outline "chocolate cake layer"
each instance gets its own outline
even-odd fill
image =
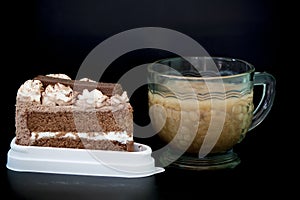
[[[19,103],[16,109],[16,126],[17,142],[21,144],[28,145],[28,141],[31,136],[31,132],[114,132],[125,131],[129,134],[133,134],[133,125],[132,118],[133,120],[132,106],[112,112],[113,111],[100,111],[99,109],[91,112],[77,110],[72,106],[58,106],[52,107],[35,104],[25,104]]]
[[[130,127],[132,118],[131,110],[129,109],[119,110],[114,112],[110,111],[100,112],[102,111],[91,112],[73,111],[67,108],[67,110],[55,111],[41,111],[33,110],[27,114],[27,125],[28,129],[32,132],[43,132],[48,131],[55,132],[59,131],[64,132],[94,132],[121,131],[125,131],[132,134],[132,128]]]

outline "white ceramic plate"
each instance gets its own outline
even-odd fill
[[[10,149],[8,153],[7,168],[14,171],[25,172],[35,172],[60,174],[81,175],[102,176],[115,177],[134,178],[150,176],[164,171],[164,168],[159,167],[155,167],[155,159],[151,156],[152,150],[149,146],[138,143],[134,143],[135,151],[133,152],[106,151],[102,150],[75,149],[67,148],[42,147],[32,146],[27,146],[17,145],[14,138],[11,142]]]

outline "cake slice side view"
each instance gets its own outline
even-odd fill
[[[28,146],[38,146],[89,149],[121,151],[133,151],[134,147],[133,134],[133,109],[129,102],[127,92],[122,90],[121,85],[116,83],[100,83],[86,78],[79,80],[73,80],[65,74],[51,74],[44,76],[41,75],[27,81],[21,85],[17,92],[15,120],[16,132],[16,144]]]

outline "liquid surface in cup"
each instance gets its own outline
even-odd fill
[[[199,99],[195,100],[175,98],[171,96],[163,96],[160,94],[148,92],[149,108],[151,108],[151,122],[155,129],[160,132],[158,134],[162,140],[168,143],[172,141],[173,147],[191,153],[198,153],[210,126],[214,127],[218,123],[222,123],[221,135],[216,133],[216,144],[213,140],[214,146],[210,153],[215,153],[224,152],[230,149],[244,138],[247,131],[251,124],[252,120],[254,106],[253,103],[253,92],[251,89],[248,93],[237,96],[232,95],[223,99],[213,99],[209,98],[205,99]],[[214,116],[212,121],[212,115]],[[210,134],[214,134],[212,131]]]

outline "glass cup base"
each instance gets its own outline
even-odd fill
[[[237,154],[232,151],[234,150],[230,150],[224,153],[210,154],[203,158],[200,158],[195,155],[191,154],[184,154],[175,161],[171,163],[168,167],[181,169],[188,170],[200,171],[207,170],[211,170],[230,169],[235,168],[240,163],[240,159]]]

